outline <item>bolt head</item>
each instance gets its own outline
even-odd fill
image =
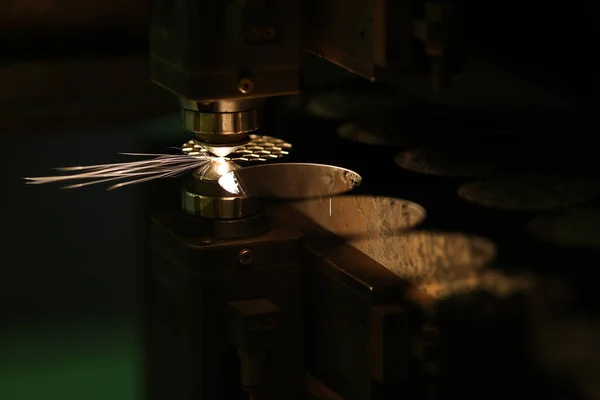
[[[254,87],[254,82],[248,78],[244,78],[239,81],[238,88],[241,93],[246,94],[247,94],[253,91]]]
[[[248,266],[252,264],[252,254],[250,250],[248,249],[243,249],[239,252],[238,257],[239,261],[242,265],[247,266]]]

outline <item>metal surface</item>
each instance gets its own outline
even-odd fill
[[[403,235],[399,235],[380,241],[375,241],[362,245],[360,249],[394,273],[420,287],[422,291],[434,297],[439,297],[446,282],[457,282],[471,277],[483,268],[489,266],[496,258],[496,248],[494,243],[484,238],[456,233],[410,232]]]
[[[225,113],[207,113],[181,109],[182,114],[183,128],[189,131],[195,132],[197,137],[202,140],[208,142],[221,143],[238,142],[244,139],[249,133],[258,129],[258,119],[256,109],[237,112]]]
[[[228,99],[212,101],[203,101],[193,100],[183,97],[179,97],[181,107],[187,110],[210,113],[233,113],[256,109],[264,105],[264,99]]]
[[[301,0],[289,0],[273,2],[253,1],[185,0],[179,3],[169,0],[153,0],[151,8],[150,50],[150,77],[155,83],[185,99],[182,112],[185,129],[194,131],[201,140],[216,142],[239,141],[240,137],[257,129],[259,125],[255,107],[233,110],[224,115],[222,110],[208,112],[189,107],[190,102],[220,108],[221,101],[228,103],[296,93],[300,90],[300,60]]]
[[[231,148],[231,153],[224,154],[224,159],[228,161],[232,161],[239,164],[261,162],[277,159],[288,155],[292,147],[290,143],[285,142],[284,140],[268,136],[258,135],[249,135],[250,141],[245,144]],[[182,145],[182,151],[191,156],[210,156],[214,149],[205,143],[193,140],[191,140]]]
[[[188,237],[200,237],[203,244],[208,244],[216,241],[241,239],[259,236],[265,233],[271,229],[269,222],[263,213],[259,213],[246,218],[239,218],[226,220],[213,218],[205,218],[189,215],[183,211],[172,216],[169,222],[172,228],[176,230],[182,235]]]
[[[270,164],[243,168],[225,175],[219,180],[219,184],[223,187],[233,179],[237,184],[228,190],[233,194],[241,193],[260,198],[293,199],[304,199],[336,195],[350,191],[361,184],[362,179],[356,172],[346,169],[329,165],[294,163],[287,164]]]
[[[397,389],[397,384],[404,384],[407,395],[406,367],[408,363],[408,340],[398,343],[399,347],[382,349],[387,343],[386,334],[392,330],[377,330],[372,326],[381,315],[381,309],[406,306],[410,309],[408,297],[409,285],[361,252],[338,240],[321,238],[305,238],[306,251],[304,259],[306,269],[306,317],[307,365],[308,372],[319,379],[341,397],[347,400],[376,399],[373,378],[389,384],[388,389]],[[414,328],[408,323],[397,325],[396,339],[403,340]]]
[[[472,396],[476,390],[463,388],[474,375],[488,386],[497,384],[497,373],[490,375],[479,369],[498,371],[510,367],[511,360],[517,360],[525,336],[522,330],[523,303],[520,299],[532,282],[526,277],[513,277],[485,268],[494,260],[495,248],[492,242],[482,238],[460,234],[408,231],[410,224],[393,235],[386,221],[398,221],[384,213],[379,213],[364,195],[362,208],[365,220],[375,220],[371,225],[360,220],[352,227],[356,214],[351,212],[350,202],[346,208],[348,228],[343,222],[329,224],[318,206],[305,207],[315,201],[286,204],[271,215],[273,220],[288,226],[300,226],[305,234],[307,280],[307,318],[306,323],[308,371],[344,399],[355,400],[390,398],[420,398],[422,391],[443,388],[443,395],[455,396],[463,391]],[[349,238],[363,231],[371,233],[370,249],[357,249]],[[519,380],[520,369],[516,367],[504,375]],[[341,238],[322,234],[326,229],[331,233],[337,228]],[[340,209],[335,219],[341,219],[346,214]]]
[[[411,1],[364,0],[353,2],[350,7],[345,0],[308,0],[306,6],[305,30],[306,34],[305,45],[307,49],[317,55],[365,77],[373,79],[388,75],[393,70],[407,70],[414,66],[415,56],[413,49],[412,21],[413,11]]]
[[[416,203],[401,199],[385,197],[369,196],[364,195],[360,196],[344,195],[329,198],[291,202],[279,206],[273,205],[269,207],[269,213],[283,220],[299,212],[304,218],[294,220],[295,224],[304,231],[308,232],[312,235],[322,234],[327,235],[333,235],[342,238],[356,247],[361,247],[361,243],[365,243],[370,240],[381,240],[385,237],[396,236],[413,229],[422,223],[426,217],[426,210]]]
[[[420,231],[411,231],[425,219],[425,210],[417,204],[399,199],[364,196],[342,196],[331,200],[331,210],[329,200],[318,200],[297,202],[269,208],[268,212],[278,220],[298,227],[311,237],[324,237],[333,235],[341,239],[399,277],[410,283],[432,298],[440,298],[452,292],[453,285],[462,285],[475,279],[482,269],[492,264],[496,257],[496,245],[486,238],[458,233],[451,233]]]
[[[455,177],[475,177],[490,175],[497,167],[498,162],[491,151],[487,152],[483,149],[474,149],[470,150],[452,148],[440,149],[429,149],[423,148],[407,150],[400,153],[395,157],[396,164],[401,167],[414,172],[440,176]]]
[[[224,220],[246,218],[260,213],[261,209],[260,201],[256,198],[242,195],[240,196],[234,196],[225,192],[215,181],[205,181],[193,180],[185,185],[182,191],[182,208],[187,214],[198,217],[209,218],[214,218]]]
[[[463,199],[471,203],[481,206],[516,211],[552,210],[592,200],[600,195],[600,187],[598,178],[591,178],[583,175],[571,174],[533,173],[522,173],[520,174],[507,174],[476,181],[466,183],[458,189],[458,195]]]
[[[268,378],[269,359],[270,353],[274,350],[273,345],[278,333],[279,316],[282,310],[267,299],[254,299],[250,300],[230,302],[227,319],[227,331],[230,341],[236,346],[240,360],[240,366],[241,384],[244,390],[252,397],[261,398],[268,392],[266,385]]]
[[[246,139],[249,133],[259,128],[259,114],[258,110],[265,102],[259,99],[229,99],[213,101],[201,101],[180,97],[183,128],[196,133],[196,137],[200,140],[211,143],[227,143],[238,142]]]
[[[537,217],[528,224],[528,230],[534,237],[547,242],[561,246],[569,247],[600,248],[600,210],[588,208],[572,208],[554,214]]]

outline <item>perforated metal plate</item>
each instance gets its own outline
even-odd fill
[[[232,161],[238,163],[255,163],[264,162],[281,158],[288,154],[292,147],[290,143],[285,142],[284,140],[268,136],[254,135],[250,135],[250,142],[244,145],[234,148],[233,151],[223,158],[228,161]],[[190,140],[182,146],[183,153],[193,157],[214,156],[205,145],[198,141],[194,140]]]

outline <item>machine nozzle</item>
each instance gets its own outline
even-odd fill
[[[242,142],[247,139],[248,135],[255,131],[259,128],[259,122],[258,109],[263,103],[258,100],[250,100],[244,99],[211,101],[205,102],[195,101],[187,99],[181,99],[182,111],[182,121],[184,129],[195,132],[197,138],[203,142],[220,144],[227,143]]]

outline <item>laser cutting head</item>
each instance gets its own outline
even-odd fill
[[[278,159],[288,154],[292,146],[283,140],[267,136],[250,134],[246,143],[236,143],[224,144],[208,143],[198,140],[190,140],[182,146],[183,153],[191,157],[202,158],[209,157],[213,159],[194,171],[194,180],[187,183],[183,190],[182,205],[185,212],[192,216],[224,220],[229,220],[249,218],[260,213],[260,204],[258,199],[243,193],[235,193],[231,187],[220,185],[220,178],[229,176],[230,172],[238,170],[242,166],[260,163]],[[235,181],[230,183],[235,186]]]
[[[259,128],[259,121],[258,110],[263,104],[264,100],[233,99],[201,102],[182,98],[180,102],[183,128],[189,131],[194,132],[198,140],[214,147],[218,152],[219,145],[230,145],[234,148],[236,144],[243,143],[248,140],[248,136]],[[213,152],[215,155],[222,156],[227,155]]]

